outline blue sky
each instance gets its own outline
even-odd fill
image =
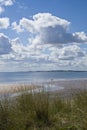
[[[33,0],[0,0],[0,71],[25,71],[34,70],[32,71],[39,70],[69,70],[67,69],[76,70],[87,70],[87,13],[86,15],[87,9],[87,1],[85,0],[84,1],[80,0],[76,1],[66,0],[46,0],[42,1],[40,0],[35,1]]]

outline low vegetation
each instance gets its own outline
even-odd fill
[[[87,130],[87,92],[82,92],[73,97],[71,98],[73,99],[62,99],[57,95],[53,95],[47,92],[42,91],[42,92],[35,93],[29,92],[23,93],[19,96],[14,98],[6,98],[1,100],[0,103],[0,130]]]

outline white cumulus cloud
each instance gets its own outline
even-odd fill
[[[5,35],[1,33],[0,34],[0,60],[2,61],[1,66],[4,62],[5,66],[6,67],[1,67],[3,68],[7,67],[10,63],[14,70],[38,70],[63,69],[77,69],[82,68],[82,65],[84,65],[86,69],[87,61],[87,50],[85,49],[87,45],[86,45],[82,48],[81,48],[83,43],[87,43],[87,34],[84,32],[77,32],[71,33],[69,32],[70,22],[66,20],[52,15],[53,14],[47,13],[39,13],[30,18],[31,19],[26,18],[22,18],[19,22],[20,23],[14,21],[11,26],[13,30],[15,30],[19,33],[23,33],[22,35],[18,33],[18,38],[11,39]],[[10,23],[8,18],[0,18],[0,29],[5,29],[9,27]],[[8,19],[8,22],[6,22],[6,19]],[[81,43],[79,44],[76,43]]]
[[[19,23],[18,26],[16,22],[12,24],[12,28],[15,30],[17,30],[17,32],[21,32],[21,29],[23,32],[23,30],[27,31],[32,34],[33,37],[32,42],[50,44],[58,45],[58,44],[75,43],[86,43],[87,41],[87,35],[83,32],[79,32],[71,33],[69,32],[69,28],[70,22],[64,19],[62,19],[58,17],[51,15],[53,14],[47,13],[39,13],[35,15],[34,15],[32,19],[22,18]]]
[[[8,54],[12,51],[11,46],[11,45],[10,41],[8,37],[2,33],[0,33],[0,55],[3,55]]]
[[[7,29],[10,24],[10,22],[9,18],[5,17],[4,18],[0,18],[0,29]]]
[[[21,28],[19,24],[18,26],[16,22],[13,22],[12,25],[12,29],[17,31],[19,34],[19,32],[23,32],[25,30]]]
[[[5,7],[10,6],[12,6],[15,0],[0,0],[0,14],[1,14],[5,11]]]
[[[67,46],[62,48],[58,58],[61,60],[71,60],[83,57],[85,56],[85,53],[79,46],[75,45],[69,45],[71,46]]]
[[[1,15],[4,11],[4,8],[2,7],[0,7],[0,13]]]
[[[13,5],[14,0],[0,0],[0,5],[3,6],[9,6]]]

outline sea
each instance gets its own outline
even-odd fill
[[[45,72],[40,71],[37,71],[33,72],[0,72],[0,84],[18,84],[22,83],[27,84],[25,83],[30,83],[34,82],[34,83],[36,82],[54,80],[67,79],[65,80],[70,79],[80,79],[87,78],[87,72],[85,71],[43,71]]]

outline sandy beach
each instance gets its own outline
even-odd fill
[[[63,89],[59,89],[58,91],[55,91],[61,95],[59,96],[62,96],[64,98],[71,97],[72,99],[72,96],[81,92],[82,91],[87,91],[87,79],[76,79],[62,80],[63,79],[56,81],[52,81],[52,84],[56,84],[54,85],[63,87]]]
[[[35,86],[30,84],[29,85],[25,84],[6,84],[8,85],[4,84],[0,84],[0,95],[5,94],[11,94],[15,93],[20,92],[20,91],[25,89],[28,90],[35,88]]]
[[[12,93],[10,94],[18,92],[22,89],[22,90],[26,88],[27,90],[39,88],[41,84],[41,86],[42,86],[46,85],[51,87],[49,88],[53,87],[52,91],[61,93],[63,96],[74,94],[80,91],[86,91],[87,89],[87,79],[71,79],[67,80],[65,79],[62,79],[58,80],[52,80],[44,82],[27,84],[0,84],[0,92],[1,96],[3,94]]]

